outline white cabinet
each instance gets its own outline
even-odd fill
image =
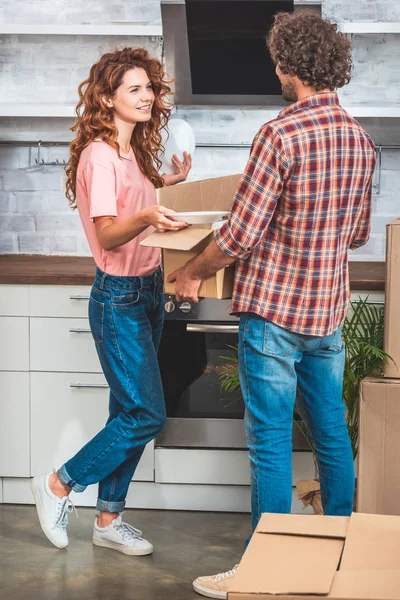
[[[32,317],[30,321],[30,370],[37,371],[73,372],[90,373],[101,373],[102,371],[90,329],[88,319],[40,318]]]
[[[29,285],[16,285],[0,284],[0,316],[29,316]]]
[[[29,317],[4,316],[0,316],[0,338],[1,342],[0,349],[0,371],[29,371]]]
[[[29,373],[9,372],[0,372],[0,477],[28,477],[30,473],[30,446],[29,423]]]
[[[59,467],[73,456],[95,435],[103,428],[108,417],[108,404],[109,390],[103,375],[83,373],[31,373],[31,475],[36,475]],[[146,448],[135,475],[135,480],[154,481],[153,441]]]
[[[91,288],[90,286],[56,286],[37,285],[31,286],[30,295],[30,317],[69,317],[88,318],[88,304]]]

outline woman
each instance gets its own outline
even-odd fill
[[[42,529],[50,541],[59,548],[67,547],[68,501],[69,491],[82,492],[89,485],[99,482],[97,506],[99,513],[94,525],[93,544],[133,555],[143,555],[153,552],[153,546],[141,536],[141,532],[122,521],[121,515],[130,483],[146,444],[159,434],[165,424],[165,408],[161,380],[157,360],[157,352],[163,324],[162,280],[159,250],[140,246],[140,241],[152,231],[175,231],[187,225],[169,218],[174,212],[156,204],[155,188],[184,181],[191,167],[191,156],[185,153],[183,163],[174,155],[176,175],[160,176],[155,165],[160,166],[161,131],[171,114],[165,99],[170,92],[160,61],[150,58],[146,49],[127,48],[104,56],[91,68],[89,78],[79,86],[78,120],[72,130],[76,133],[67,167],[66,193],[73,208],[77,206],[97,267],[89,304],[90,325],[104,374],[110,387],[109,418],[105,427],[74,456],[57,471],[32,478],[32,488]]]

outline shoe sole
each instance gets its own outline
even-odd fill
[[[199,594],[209,598],[226,600],[227,596],[227,592],[220,591],[216,590],[211,590],[200,585],[195,582],[193,582],[193,589]]]
[[[43,532],[46,536],[49,541],[55,546],[60,549],[63,549],[67,547],[68,543],[64,545],[60,545],[59,543],[55,542],[50,531],[45,524],[43,514],[44,512],[40,497],[40,495],[35,483],[34,478],[32,478],[30,482],[31,490],[34,498],[38,516],[41,527]]]
[[[96,539],[98,538],[93,538],[93,545],[97,546],[110,549],[115,550],[127,555],[141,556],[148,555],[153,553],[153,548],[150,550],[128,548],[113,542],[102,540]]]

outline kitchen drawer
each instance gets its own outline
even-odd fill
[[[29,285],[0,284],[0,316],[29,316]]]
[[[99,431],[103,428],[108,416],[108,402],[109,390],[103,375],[76,373],[31,373],[31,474],[35,475],[59,467],[68,460]],[[153,441],[147,445],[135,475],[135,480],[154,481],[154,460]]]
[[[36,318],[31,317],[30,322],[30,370],[35,371],[77,372],[88,373],[101,373],[102,371],[87,319]]]
[[[91,287],[89,286],[66,286],[44,285],[30,285],[30,315],[37,317],[78,317],[87,318],[88,314],[88,303]]]
[[[155,449],[155,481],[159,483],[200,484],[250,485],[250,471],[247,451],[235,450],[195,450],[160,448]],[[293,452],[293,484],[302,479],[314,479],[315,473],[312,452]]]
[[[0,372],[0,477],[29,477],[30,471],[30,448],[29,425],[29,373],[11,372]]]
[[[11,317],[0,317],[0,371],[29,371],[29,317]]]

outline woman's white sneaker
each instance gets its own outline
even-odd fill
[[[68,513],[75,509],[68,496],[61,498],[52,493],[49,487],[49,478],[52,474],[51,472],[43,475],[37,476],[31,479],[31,488],[35,502],[40,523],[43,531],[49,540],[58,548],[65,548],[68,544],[67,530],[68,520]]]
[[[205,576],[197,578],[193,583],[193,588],[197,593],[210,598],[225,600],[232,584],[232,580],[236,574],[239,565],[235,565],[231,570],[210,576]]]
[[[128,555],[134,555],[138,556],[151,554],[153,551],[153,545],[142,537],[141,531],[122,521],[122,512],[112,522],[109,526],[102,528],[97,525],[97,517],[94,524],[93,537],[93,544],[97,546],[103,547],[115,550]]]

